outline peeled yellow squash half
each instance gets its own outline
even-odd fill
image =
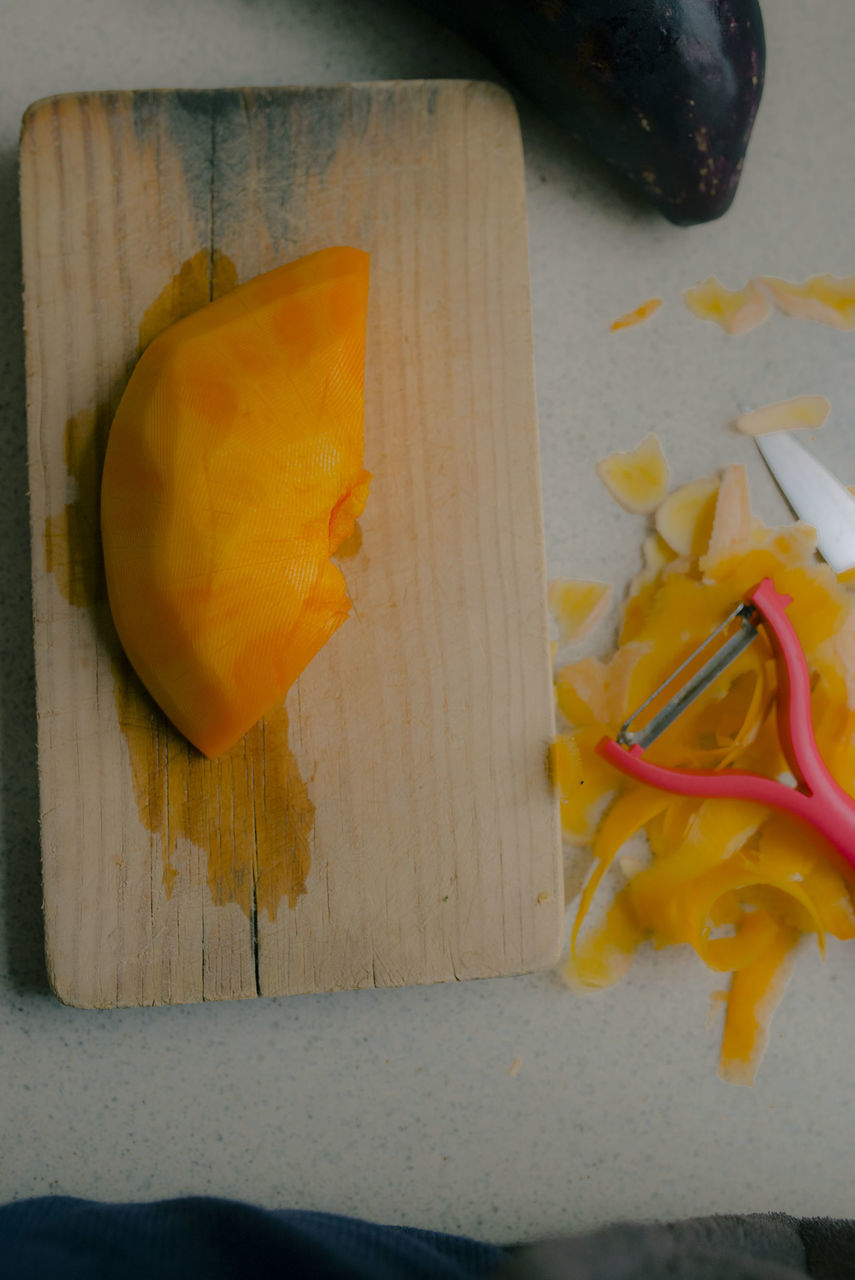
[[[360,249],[340,247],[322,250],[251,280],[165,330],[146,349],[133,372],[110,430],[102,481],[101,522],[109,601],[119,638],[140,679],[175,726],[209,758],[224,752],[276,703],[348,615],[350,603],[341,571],[329,560],[365,507],[370,476],[363,468],[363,383],[369,259]]]

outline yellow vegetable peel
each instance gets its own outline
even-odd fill
[[[753,963],[735,971],[727,998],[726,1015],[719,1070],[719,1076],[728,1083],[751,1086],[753,1082],[768,1041],[768,1030],[772,1015],[784,993],[792,963],[793,953],[800,936],[797,931],[778,926],[768,946]]]
[[[655,527],[661,538],[679,556],[697,558],[709,544],[712,532],[720,483],[714,479],[699,479],[688,483],[671,493],[656,510]]]
[[[752,517],[746,470],[741,464],[726,467],[717,493],[712,528],[705,552],[699,561],[701,570],[705,573],[713,569],[720,559],[748,540],[752,526]]]
[[[739,432],[753,437],[773,432],[803,428],[818,429],[823,425],[830,411],[830,403],[824,395],[805,395],[763,406],[737,416],[733,424]]]
[[[597,463],[596,470],[600,478],[617,502],[627,510],[634,513],[647,513],[653,511],[663,499],[667,491],[669,472],[659,439],[654,433],[649,433],[634,450],[614,453]]]
[[[610,585],[603,582],[556,579],[549,584],[548,601],[550,609],[559,629],[559,644],[565,645],[582,638],[590,632],[606,614],[611,602],[613,591]]]
[[[855,275],[840,278],[828,273],[812,277],[800,283],[793,283],[776,277],[759,277],[757,282],[771,294],[778,309],[790,316],[806,318],[841,330],[855,329]]]
[[[649,299],[636,308],[618,317],[609,327],[614,332],[638,325],[651,317],[662,306],[662,299],[653,297]]]
[[[730,335],[744,334],[766,320],[774,306],[779,312],[792,317],[803,318],[841,330],[855,329],[855,276],[840,277],[827,273],[811,277],[799,283],[770,276],[760,276],[750,279],[742,289],[728,290],[714,276],[683,292],[685,306],[698,318],[716,323]]]
[[[731,972],[720,1064],[721,1078],[743,1085],[752,1081],[767,1041],[769,1021],[783,993],[796,943],[813,933],[823,953],[827,937],[854,937],[853,874],[814,831],[759,804],[733,799],[696,799],[659,792],[615,773],[610,781],[595,750],[600,737],[614,734],[631,708],[637,707],[765,576],[794,600],[788,610],[811,671],[812,713],[818,749],[841,786],[855,793],[855,606],[852,598],[815,554],[815,533],[801,524],[768,529],[752,515],[744,469],[731,466],[720,479],[678,489],[645,546],[645,567],[630,586],[616,652],[609,660],[583,659],[556,673],[556,695],[574,747],[573,795],[564,795],[560,770],[555,779],[578,833],[592,817],[590,798],[596,791],[601,810],[590,838],[594,863],[577,905],[569,949],[560,971],[573,988],[601,987],[619,980],[645,940],[655,946],[689,946],[713,972]],[[777,664],[764,632],[644,754],[652,761],[682,768],[739,769],[778,778],[788,770],[776,729]],[[595,924],[588,924],[595,898],[608,890],[607,872],[617,863],[630,877]],[[646,865],[621,855],[628,841],[643,833],[651,850]],[[590,783],[586,810],[578,798]]]
[[[766,320],[772,309],[768,295],[752,280],[742,289],[728,290],[713,276],[684,292],[683,299],[689,310],[699,318],[713,322],[732,335],[743,334]]]

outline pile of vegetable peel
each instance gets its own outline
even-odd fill
[[[854,874],[813,830],[760,805],[736,800],[700,800],[663,793],[622,776],[595,753],[602,736],[614,736],[627,717],[710,635],[737,602],[768,575],[793,601],[788,610],[811,671],[813,719],[818,746],[831,772],[846,790],[855,793],[855,601],[817,554],[814,530],[800,523],[768,528],[752,514],[744,467],[731,466],[718,476],[678,489],[655,511],[644,547],[644,565],[631,584],[622,607],[616,650],[607,658],[585,657],[558,666],[555,691],[564,727],[553,745],[552,762],[566,843],[591,847],[594,861],[578,902],[562,975],[574,989],[601,988],[621,979],[641,946],[689,946],[712,971],[730,975],[719,1074],[731,1083],[752,1084],[766,1044],[770,1018],[783,993],[796,946],[813,934],[823,954],[827,937],[855,938]],[[721,771],[733,767],[774,778],[789,774],[776,725],[777,664],[762,627],[757,639],[646,752],[647,759],[673,767]],[[642,834],[647,839],[643,858],[624,856]]]

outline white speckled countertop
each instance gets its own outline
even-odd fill
[[[89,1013],[64,1008],[48,993],[42,959],[28,550],[16,151],[20,117],[31,100],[60,91],[103,88],[204,87],[492,74],[486,61],[402,0],[189,0],[182,4],[120,0],[3,0],[0,10],[0,462],[5,489],[0,511],[0,930],[0,1200],[57,1192],[110,1199],[147,1199],[191,1193],[229,1195],[271,1206],[311,1207],[513,1241],[623,1218],[776,1209],[802,1215],[850,1215],[855,1153],[855,949],[834,946],[825,965],[806,947],[773,1027],[770,1047],[754,1089],[728,1087],[715,1076],[720,1026],[705,1023],[714,978],[685,952],[644,956],[619,988],[587,999],[572,995],[550,976],[206,1006]],[[530,237],[548,557],[551,574],[604,577],[621,584],[636,565],[642,527],[615,507],[592,504],[594,461],[656,428],[681,480],[744,458],[762,514],[782,511],[749,445],[722,429],[737,405],[817,390],[829,395],[835,412],[813,447],[853,483],[855,458],[846,446],[855,412],[855,336],[778,318],[737,342],[690,317],[679,302],[681,289],[714,271],[735,287],[755,272],[789,276],[855,270],[852,59],[855,54],[855,7],[850,0],[764,0],[769,52],[767,88],[736,204],[721,222],[686,230],[625,202],[598,167],[581,158],[529,105],[521,103],[529,182]],[[608,322],[654,293],[666,303],[648,325],[613,336]]]

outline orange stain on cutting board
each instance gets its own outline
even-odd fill
[[[67,474],[74,480],[77,490],[76,497],[57,515],[47,517],[44,528],[45,568],[53,575],[62,594],[72,605],[83,608],[93,606],[106,589],[100,567],[100,545],[98,527],[98,503],[101,461],[96,448],[96,414],[86,409],[67,421],[64,434],[64,451]]]
[[[207,853],[207,885],[217,906],[238,903],[247,915],[265,912],[273,922],[284,899],[292,910],[305,890],[310,869],[314,807],[290,746],[288,716],[283,705],[267,715],[237,745],[216,760],[207,760],[174,729],[147,693],[126,658],[112,624],[104,577],[99,528],[100,478],[112,409],[81,411],[65,423],[65,466],[77,492],[64,509],[44,522],[45,564],[67,602],[90,613],[100,640],[110,655],[118,720],[129,749],[134,795],[141,823],[159,840],[163,883],[170,897],[178,879],[175,856],[179,841],[187,841]],[[146,311],[139,325],[140,351],[165,327],[237,285],[237,270],[227,255],[201,251],[188,260]],[[358,530],[339,554],[355,554],[361,541]]]
[[[209,301],[235,288],[238,283],[236,267],[228,256],[215,250],[212,256],[204,249],[183,263],[179,271],[146,310],[139,325],[139,347],[140,353],[163,330],[183,317],[197,310]]]

